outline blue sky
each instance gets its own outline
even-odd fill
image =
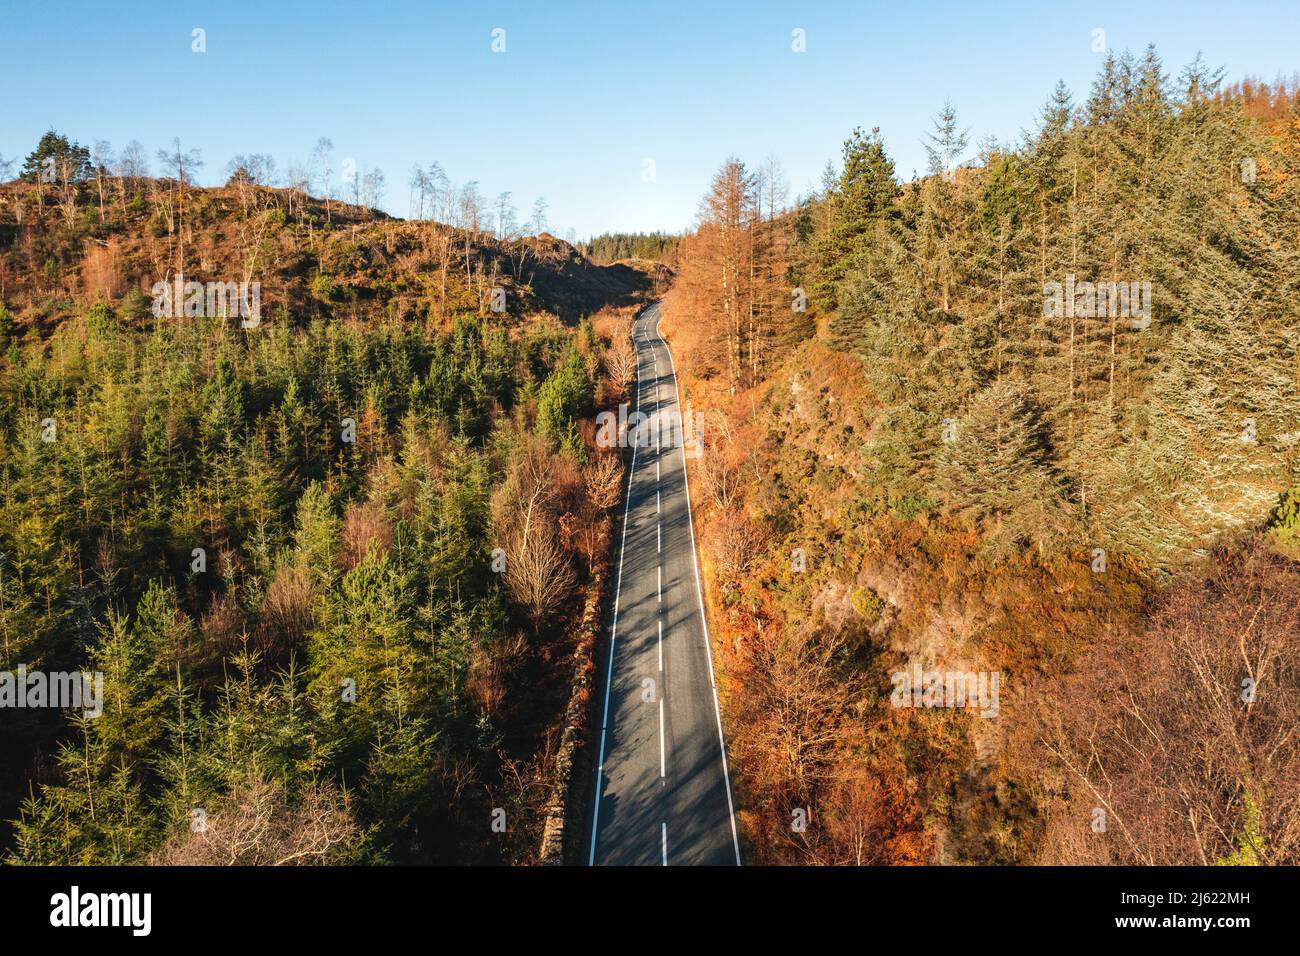
[[[901,175],[924,167],[923,137],[938,106],[951,98],[974,144],[989,134],[1006,141],[1027,127],[1059,78],[1082,98],[1102,57],[1091,51],[1093,29],[1104,28],[1109,47],[1137,51],[1154,41],[1173,75],[1201,50],[1233,80],[1248,73],[1268,78],[1300,69],[1300,8],[1283,2],[1071,3],[1055,0],[995,3],[804,3],[623,0],[512,3],[385,0],[333,4],[326,2],[8,2],[0,24],[0,61],[5,67],[0,156],[22,158],[50,126],[82,142],[141,140],[151,157],[175,136],[203,153],[202,183],[216,182],[234,153],[270,152],[283,170],[294,158],[305,162],[318,136],[332,139],[336,157],[386,171],[389,213],[407,216],[409,168],[437,160],[456,183],[474,179],[487,199],[509,189],[523,219],[537,196],[546,197],[552,231],[679,230],[689,226],[711,174],[729,153],[756,164],[772,153],[782,161],[795,193],[809,188],[854,125],[879,126]],[[207,53],[191,53],[191,30],[206,30]],[[806,53],[791,52],[791,30],[806,30]],[[506,52],[491,52],[493,28],[505,29]],[[654,160],[654,182],[642,180],[646,159]]]

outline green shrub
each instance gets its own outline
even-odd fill
[[[332,277],[324,273],[318,273],[311,283],[311,290],[314,297],[323,302],[330,303],[339,301],[341,297],[341,291],[339,286]]]
[[[1281,548],[1292,555],[1300,557],[1300,485],[1285,493],[1269,524],[1269,533]]]
[[[861,586],[855,589],[851,597],[851,603],[854,608],[868,624],[873,623],[878,620],[884,608],[884,602],[874,591],[867,587]]]
[[[572,423],[590,413],[594,398],[594,387],[581,354],[575,349],[569,349],[563,362],[546,378],[539,391],[537,421],[537,429],[540,434],[554,442],[562,442],[570,435]]]
[[[102,337],[110,334],[116,330],[117,324],[116,315],[106,302],[96,302],[89,310],[87,314],[87,325],[91,334],[97,337]]]

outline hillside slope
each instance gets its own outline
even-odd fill
[[[1300,764],[1293,685],[1300,670],[1297,539],[1300,522],[1300,319],[1295,291],[1300,212],[1300,109],[1294,86],[1269,92],[1267,113],[1193,63],[1174,85],[1153,52],[1107,59],[1085,104],[1059,86],[1023,144],[983,149],[977,161],[957,166],[966,146],[950,105],[937,116],[930,174],[901,184],[878,133],[855,130],[844,144],[842,171],[788,217],[759,205],[767,183],[733,158],[715,175],[696,233],[685,237],[663,328],[677,351],[688,401],[706,414],[707,447],[692,479],[742,824],[755,861],[778,863],[1293,863],[1300,858]],[[1096,300],[1107,283],[1126,284],[1124,297]]]
[[[570,324],[602,308],[632,305],[653,289],[652,268],[626,264],[596,265],[563,241],[547,234],[502,241],[486,230],[462,229],[429,221],[397,221],[375,211],[286,190],[239,184],[216,188],[182,187],[174,180],[107,178],[103,187],[110,200],[101,205],[93,181],[48,185],[15,181],[0,186],[0,298],[23,324],[36,324],[45,332],[80,307],[103,300],[141,318],[154,283],[172,281],[178,273],[195,282],[260,282],[263,316],[386,316],[406,322],[432,321],[446,325],[455,313],[491,314],[493,287],[505,290],[498,304],[509,318],[545,311]]]
[[[623,398],[625,384],[597,327],[620,329],[651,280],[636,268],[596,266],[550,235],[507,242],[430,222],[406,222],[284,191],[239,186],[199,190],[157,180],[107,181],[103,208],[93,181],[0,186],[0,673],[99,675],[98,714],[73,705],[6,710],[0,737],[0,857],[20,863],[535,863],[558,774],[557,748],[583,677],[623,469],[618,452],[593,443],[594,412]],[[222,314],[155,316],[152,288],[181,274],[190,282],[259,282],[260,321]],[[504,309],[493,310],[492,288],[504,289]]]

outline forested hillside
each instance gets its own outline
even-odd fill
[[[617,233],[603,234],[579,244],[579,249],[594,261],[602,263],[612,263],[629,259],[657,260],[670,265],[674,263],[680,237],[658,232],[646,233]]]
[[[697,231],[683,239],[668,321],[696,407],[715,407],[699,471],[702,540],[742,822],[754,860],[769,862],[1294,863],[1300,858],[1300,750],[1293,736],[1300,657],[1298,514],[1300,495],[1300,111],[1295,83],[1226,85],[1199,60],[1171,79],[1154,50],[1108,59],[1084,98],[1058,85],[1021,143],[972,145],[951,104],[936,115],[925,176],[902,182],[879,132],[853,131],[817,194],[785,203],[779,173],[727,160],[702,204]],[[898,678],[919,671],[997,676],[1001,704],[990,709],[899,705]]]
[[[310,196],[304,188],[260,186],[265,158],[238,161],[225,188],[194,188],[180,150],[170,179],[149,179],[139,167],[96,165],[78,144],[52,132],[28,161],[29,175],[0,189],[0,671],[103,672],[102,716],[46,707],[7,710],[0,726],[0,854],[13,863],[527,862],[537,858],[585,602],[599,587],[622,470],[617,450],[596,450],[590,436],[596,406],[622,398],[626,369],[610,378],[605,344],[586,315],[617,324],[650,286],[637,269],[599,267],[553,237],[504,235],[478,223],[462,191],[459,221],[394,221],[363,206]],[[200,282],[260,282],[260,316],[159,315],[153,286],[180,278]]]

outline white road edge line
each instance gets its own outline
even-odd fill
[[[604,701],[592,826],[589,853],[589,866],[594,866],[595,854],[606,736],[609,712],[609,706],[621,587],[621,580],[630,506],[630,499],[635,472],[637,444],[634,440],[632,460],[627,481],[627,487],[616,589],[606,682],[606,692]],[[640,404],[640,367],[638,362],[637,377],[638,405]]]
[[[686,466],[684,441],[681,448],[684,481],[685,485],[692,550],[692,564],[697,584],[697,594],[706,647],[706,658],[708,662],[721,754],[736,864],[741,865],[738,837],[734,813],[734,807],[730,788],[725,743],[714,674],[710,640],[703,601],[693,525],[688,473]],[[677,405],[680,413],[680,384],[677,378],[671,349],[664,343],[672,369]],[[664,828],[664,857],[666,866],[666,822]],[[658,327],[661,318],[656,320],[655,331],[662,341]]]
[[[661,529],[661,523],[657,522],[656,528],[657,542],[657,552],[662,552]]]
[[[663,668],[663,663],[662,644],[663,636],[662,619],[657,621],[658,627],[658,662],[659,670],[662,674]]]
[[[662,603],[662,565],[657,566],[657,598],[659,603]]]

